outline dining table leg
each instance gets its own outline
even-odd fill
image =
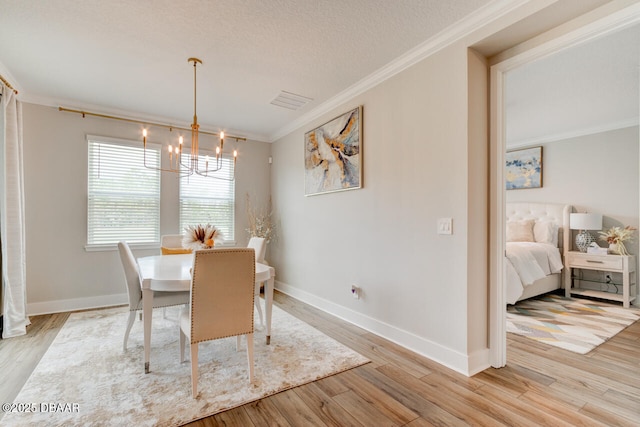
[[[148,289],[142,289],[143,301],[143,311],[144,333],[144,366],[145,374],[150,373],[150,355],[151,333],[152,321],[153,299],[154,290]]]
[[[266,283],[265,290],[265,298],[266,324],[267,322],[266,331],[266,344],[269,345],[270,344],[271,332],[272,308],[273,303],[274,285],[275,269],[271,268],[270,276]]]

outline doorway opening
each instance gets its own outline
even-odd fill
[[[504,168],[507,145],[506,126],[505,83],[509,72],[567,49],[640,23],[640,5],[636,4],[615,13],[568,32],[553,39],[536,44],[529,42],[533,47],[492,65],[490,71],[490,228],[490,312],[489,316],[490,326],[490,362],[493,367],[501,367],[506,365],[506,293],[505,260],[506,222],[505,213],[506,205],[505,172]]]

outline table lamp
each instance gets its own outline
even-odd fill
[[[593,213],[570,213],[570,229],[575,230],[579,230],[579,232],[576,236],[575,241],[576,246],[582,253],[587,252],[587,249],[591,243],[597,241],[587,230],[602,230],[602,215]]]

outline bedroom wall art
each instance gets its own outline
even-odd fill
[[[507,190],[534,188],[542,188],[542,147],[536,147],[511,151],[506,153],[506,169],[505,174]]]
[[[306,133],[305,138],[305,196],[362,188],[362,106],[359,106]]]

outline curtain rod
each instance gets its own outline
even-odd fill
[[[81,114],[83,118],[87,115],[102,118],[122,121],[139,124],[165,128],[171,131],[176,130],[181,130],[191,132],[191,129],[157,122],[145,121],[123,117],[114,116],[98,113],[72,109],[59,106],[59,111]],[[237,141],[246,141],[246,138],[225,134],[225,138],[235,139]],[[215,136],[219,135],[218,133],[202,131],[198,131],[199,134],[203,134]]]
[[[11,91],[12,89],[17,96],[18,92],[1,74],[0,76],[0,81],[6,85]]]

